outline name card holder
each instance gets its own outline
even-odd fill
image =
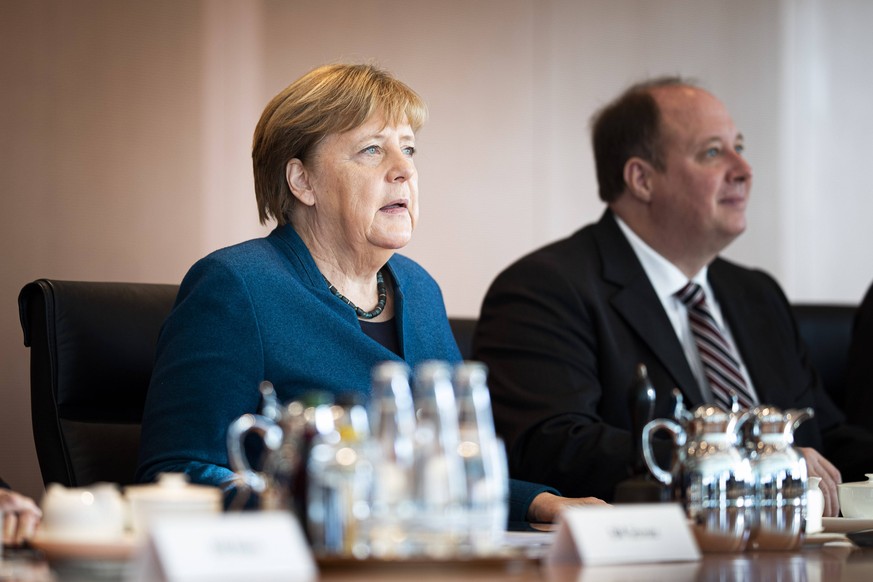
[[[282,580],[288,582],[307,582],[317,579],[317,569],[301,528],[295,518],[289,512],[245,512],[239,513],[160,516],[151,521],[148,542],[139,556],[132,579],[140,581],[176,581],[180,582],[238,580]]]
[[[631,504],[608,507],[600,506],[583,506],[571,508],[562,512],[557,536],[547,560],[552,563],[581,563],[585,565],[600,565],[692,561],[700,560],[701,554],[688,526],[686,515],[679,504]]]

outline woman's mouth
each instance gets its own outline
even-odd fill
[[[402,210],[404,210],[407,208],[408,202],[404,200],[398,200],[380,208],[380,211],[391,212]]]

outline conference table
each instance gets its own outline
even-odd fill
[[[575,564],[550,564],[544,559],[532,557],[497,560],[467,560],[391,562],[361,562],[337,560],[321,563],[317,579],[324,582],[378,581],[455,582],[487,582],[501,580],[520,582],[620,582],[634,581],[705,582],[754,581],[803,582],[868,582],[873,580],[873,548],[860,548],[845,540],[816,545],[805,545],[801,550],[790,552],[748,552],[728,554],[706,553],[700,561],[587,567]],[[7,548],[0,563],[0,581],[42,582],[46,581],[123,580],[131,574],[132,564],[49,562],[40,552],[33,550],[15,550]]]

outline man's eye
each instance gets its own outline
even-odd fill
[[[745,150],[745,146],[741,144],[739,144],[735,146],[735,149],[736,153],[741,154],[743,154]]]
[[[716,157],[719,153],[719,149],[715,147],[711,147],[711,148],[706,149],[704,153],[705,157],[710,158]]]

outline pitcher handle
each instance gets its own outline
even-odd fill
[[[231,423],[228,429],[227,436],[228,458],[231,469],[241,477],[247,486],[257,493],[263,493],[266,489],[267,483],[265,474],[253,470],[244,451],[244,442],[247,435],[252,431],[261,438],[266,449],[271,452],[279,450],[283,441],[283,433],[281,427],[268,418],[260,415],[244,414]]]
[[[671,420],[665,419],[655,419],[646,424],[642,432],[642,450],[645,462],[651,474],[659,481],[667,486],[673,485],[674,475],[677,471],[678,467],[674,465],[670,471],[666,471],[659,466],[654,456],[652,448],[652,439],[654,434],[660,430],[664,430],[668,432],[672,435],[672,439],[677,450],[684,446],[686,441],[686,434],[680,425]],[[676,464],[681,463],[681,454],[676,456]]]
[[[793,442],[793,435],[795,430],[805,421],[814,417],[815,413],[814,409],[810,407],[800,409],[790,409],[785,414],[785,423],[783,429],[783,434],[788,442]]]

